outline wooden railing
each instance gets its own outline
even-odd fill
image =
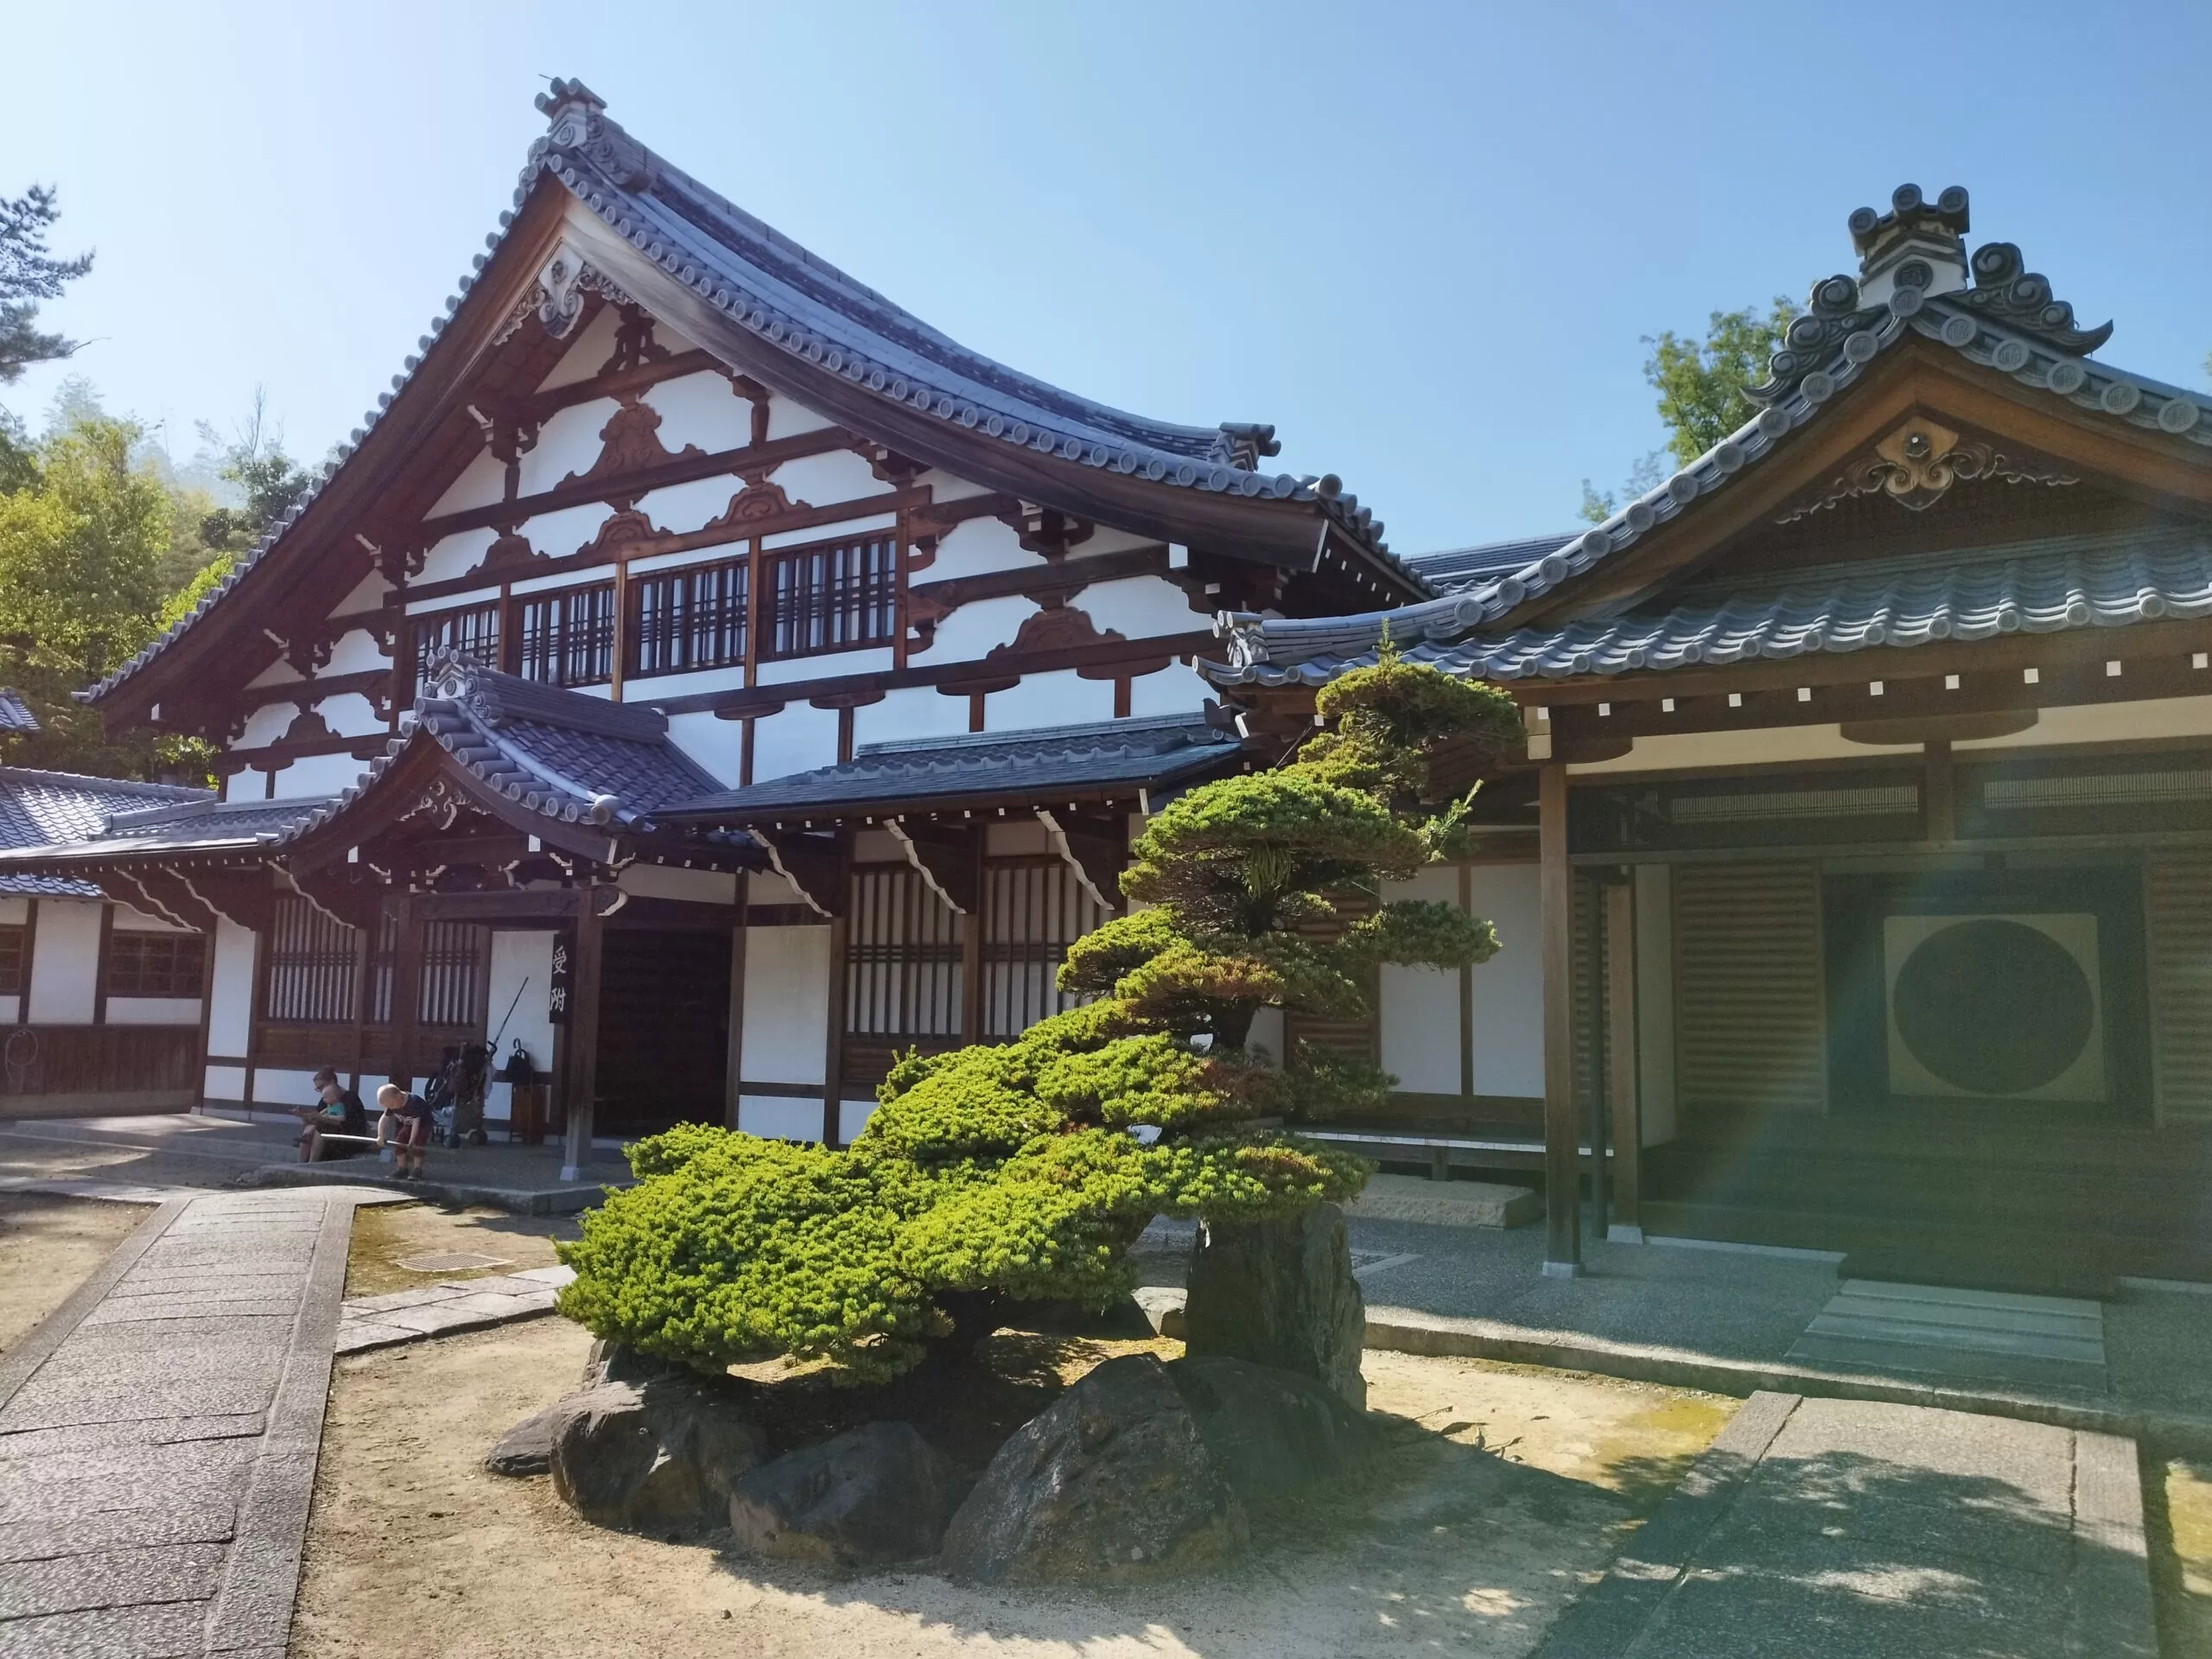
[[[0,1036],[0,1109],[13,1116],[27,1115],[26,1109],[174,1110],[194,1103],[200,1096],[202,1053],[198,1026],[79,1026],[33,1025],[18,1027]]]

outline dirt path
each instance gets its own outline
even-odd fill
[[[357,1213],[349,1255],[346,1294],[348,1298],[380,1294],[435,1283],[555,1265],[554,1239],[578,1236],[575,1217],[519,1216],[488,1207],[454,1209],[429,1204],[409,1203],[363,1208]],[[487,1265],[460,1268],[450,1262],[474,1256]],[[447,1264],[404,1267],[402,1262],[435,1263],[444,1258]]]
[[[76,1288],[124,1238],[144,1220],[148,1211],[140,1205],[95,1200],[48,1198],[27,1194],[0,1194],[0,1355],[10,1351]]]
[[[709,1541],[675,1546],[586,1527],[556,1502],[546,1480],[505,1481],[482,1471],[480,1459],[498,1433],[574,1386],[588,1338],[554,1319],[342,1360],[334,1376],[292,1651],[297,1659],[409,1653],[548,1659],[629,1654],[906,1659],[988,1654],[997,1659],[1202,1656],[1206,1659],[1306,1659],[1425,1650],[1505,1656],[1526,1654],[1566,1597],[1611,1559],[1621,1528],[1632,1523],[1726,1420],[1736,1402],[1639,1385],[1451,1360],[1372,1354],[1368,1367],[1374,1405],[1432,1431],[1408,1434],[1371,1515],[1277,1545],[1227,1578],[1123,1592],[1046,1594],[970,1590],[916,1573],[855,1577],[728,1559]]]

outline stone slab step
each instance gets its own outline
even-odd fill
[[[1542,1214],[1541,1198],[1530,1189],[1481,1182],[1429,1179],[1413,1176],[1378,1174],[1344,1210],[1348,1219],[1404,1222],[1444,1226],[1511,1228],[1534,1220]]]

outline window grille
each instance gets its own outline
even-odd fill
[[[370,976],[367,1023],[373,1026],[389,1026],[392,1021],[393,983],[397,950],[397,918],[387,912],[379,914],[374,942],[370,952],[368,968]]]
[[[1039,1020],[1090,1000],[1060,992],[1054,980],[1070,945],[1114,913],[1094,900],[1065,861],[1053,856],[987,860],[983,884],[983,1037],[1014,1037]]]
[[[611,582],[534,594],[524,599],[520,607],[519,667],[522,677],[563,686],[576,686],[611,681],[614,640],[614,590]]]
[[[895,637],[898,565],[895,537],[885,537],[778,551],[762,556],[766,632],[760,654],[765,658],[789,658],[887,644]]]
[[[200,998],[205,988],[206,936],[194,933],[159,933],[134,931],[111,931],[104,970],[104,989],[109,997]]]
[[[474,924],[429,921],[423,924],[423,943],[417,1001],[417,1022],[423,1027],[474,1027],[482,1023],[481,1001],[489,940],[488,930]]]
[[[27,961],[28,927],[19,925],[0,925],[0,995],[22,995],[25,965]]]
[[[632,585],[637,595],[629,673],[637,677],[742,664],[746,657],[749,564],[740,559],[665,570],[635,578]]]
[[[274,1024],[308,1025],[349,1023],[355,1018],[359,944],[359,931],[337,921],[299,895],[281,895],[277,899],[268,941],[269,960],[262,1018]]]
[[[846,1031],[855,1035],[960,1036],[964,988],[959,918],[910,865],[858,865],[851,871],[851,903],[848,932]]]
[[[499,607],[496,602],[472,607],[416,618],[413,635],[415,691],[420,693],[429,665],[442,652],[451,651],[466,654],[485,666],[497,668],[499,658],[500,631]]]
[[[2212,798],[2212,772],[2201,769],[2124,773],[2120,772],[1987,779],[1981,791],[1984,805],[1993,810],[2025,810],[2036,808],[2152,804],[2198,802]]]
[[[1675,823],[1683,824],[1909,814],[1919,810],[1918,789],[1910,785],[1777,791],[1677,795],[1669,803],[1669,815]]]

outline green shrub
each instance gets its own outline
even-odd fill
[[[1061,988],[1097,1000],[1039,1023],[1014,1040],[894,1063],[863,1133],[842,1153],[686,1125],[632,1148],[637,1185],[610,1195],[560,1255],[577,1273],[559,1306],[599,1335],[708,1370],[772,1354],[830,1361],[848,1382],[882,1382],[916,1364],[953,1329],[962,1299],[1066,1300],[1103,1306],[1132,1288],[1127,1249],[1154,1216],[1258,1218],[1356,1195],[1371,1166],[1273,1125],[1282,1120],[1378,1108],[1391,1082],[1377,1067],[1321,1055],[1269,1056],[1248,1044],[1253,1019],[1266,1006],[1332,1020],[1365,1014],[1364,981],[1380,962],[1450,969],[1484,960],[1498,948],[1491,924],[1431,901],[1388,902],[1348,928],[1334,929],[1332,896],[1404,877],[1465,845],[1465,803],[1428,800],[1430,753],[1445,738],[1503,739],[1518,730],[1510,701],[1384,652],[1382,663],[1335,681],[1318,700],[1331,724],[1286,766],[1195,788],[1156,815],[1135,843],[1122,887],[1143,908],[1109,921],[1070,949]]]

